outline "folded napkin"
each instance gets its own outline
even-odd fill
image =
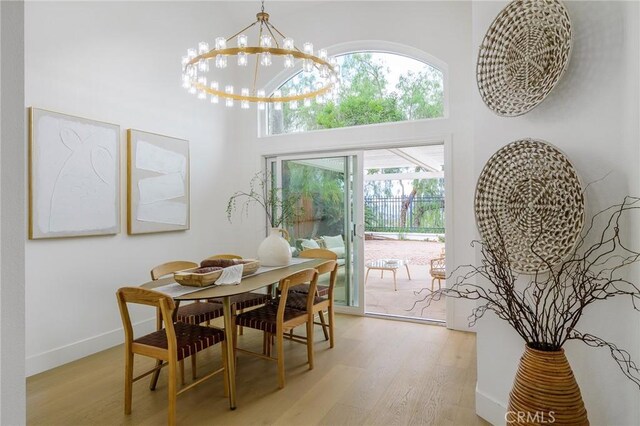
[[[221,275],[215,282],[216,285],[236,285],[240,283],[242,278],[243,269],[244,265],[240,264],[241,265],[237,265],[224,268]]]

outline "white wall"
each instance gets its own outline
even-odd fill
[[[135,2],[28,2],[26,6],[26,105],[118,124],[121,128],[121,182],[122,232],[115,236],[26,241],[26,248],[26,331],[27,375],[36,373],[122,342],[121,324],[115,297],[116,288],[126,285],[137,285],[149,279],[151,266],[173,259],[198,260],[216,252],[227,251],[229,238],[225,216],[226,198],[218,196],[233,178],[224,172],[229,141],[225,136],[230,117],[225,110],[206,104],[187,94],[180,86],[180,57],[201,39],[212,39],[217,33],[230,33],[236,26],[226,18],[227,3]],[[131,128],[189,139],[191,152],[191,231],[133,236],[126,236],[126,128]],[[136,315],[134,321],[149,320],[143,324],[148,330],[153,325],[149,315]]]
[[[442,119],[327,130],[298,134],[257,137],[257,116],[254,109],[246,111],[236,110],[238,125],[234,129],[234,144],[239,156],[244,156],[246,160],[241,167],[233,166],[238,185],[247,187],[250,177],[263,166],[261,155],[380,147],[399,142],[410,145],[450,139],[452,148],[453,202],[449,207],[454,217],[454,226],[447,236],[448,259],[455,259],[456,264],[472,262],[474,254],[468,245],[475,231],[472,209],[473,187],[473,145],[471,139],[471,98],[473,71],[470,41],[471,5],[467,2],[302,2],[292,9],[291,2],[268,2],[267,8],[275,25],[287,35],[300,42],[311,40],[317,48],[328,47],[329,54],[337,53],[331,46],[375,40],[399,44],[423,51],[448,65],[449,117]],[[254,216],[234,224],[234,232],[243,237],[237,239],[235,249],[242,251],[254,250],[264,236],[264,223],[256,211]],[[466,328],[470,306],[461,303],[454,307],[449,325],[458,328]],[[243,3],[249,15],[256,7],[251,3]],[[225,192],[229,195],[239,188],[233,187]]]
[[[488,158],[499,148],[516,139],[530,137],[546,140],[560,148],[571,160],[586,184],[611,173],[605,180],[594,185],[587,195],[587,209],[592,213],[620,201],[627,194],[638,195],[640,148],[638,78],[639,44],[638,25],[640,16],[637,2],[572,2],[566,2],[572,21],[574,32],[574,47],[568,71],[547,100],[531,112],[519,118],[500,118],[485,107],[476,90],[473,91],[475,160],[475,173],[477,177]],[[639,389],[624,377],[606,349],[594,349],[577,342],[569,342],[565,349],[582,392],[591,424],[640,425]],[[504,413],[519,358],[523,351],[523,343],[513,330],[494,316],[487,316],[478,326],[478,360],[477,411],[493,424],[504,424]],[[598,304],[588,309],[578,328],[614,342],[629,351],[636,361],[640,361],[640,313],[633,311],[630,301],[620,299]],[[479,2],[473,4],[473,47],[479,46],[489,25],[506,2]],[[635,273],[630,279],[638,283],[639,274]],[[638,248],[637,232],[635,242]]]
[[[26,420],[24,370],[25,372],[25,342],[24,329],[25,309],[24,300],[25,295],[24,228],[25,220],[22,206],[24,201],[24,176],[25,164],[22,160],[25,152],[25,115],[23,107],[24,87],[24,33],[23,29],[24,3],[16,2],[0,2],[0,54],[2,61],[0,67],[0,138],[2,142],[0,149],[0,347],[0,424],[15,425],[24,424]]]

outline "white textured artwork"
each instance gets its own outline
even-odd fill
[[[119,126],[43,110],[30,108],[30,222],[29,237],[33,239],[93,235],[114,234],[119,231]]]
[[[132,234],[173,231],[189,229],[189,158],[188,141],[130,129],[128,133],[129,155],[128,171],[129,189],[128,233]]]

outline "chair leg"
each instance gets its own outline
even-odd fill
[[[127,348],[125,367],[125,401],[124,408],[125,414],[131,414],[132,398],[133,372],[133,353]]]
[[[160,372],[160,367],[164,361],[158,360],[156,362],[156,369],[152,375],[151,381],[149,387],[152,391],[156,389],[156,387]]]
[[[196,359],[197,353],[194,353],[191,357],[192,378],[192,380],[195,380],[197,377],[197,357]]]
[[[328,309],[328,313],[329,319],[328,317],[329,325],[330,345],[330,349],[334,347],[334,326],[335,316],[333,304],[330,302]]]
[[[323,335],[324,333],[325,340],[329,340],[328,327],[327,323],[324,316],[324,312],[323,311],[319,311],[318,313],[319,315],[320,321],[322,325]]]
[[[184,364],[184,360],[180,360],[179,363],[180,375],[181,385],[185,385],[185,373]]]
[[[229,386],[228,377],[229,379],[227,368],[227,355],[226,348],[227,342],[223,341],[221,344],[221,354],[222,366],[224,369],[223,379],[224,393],[225,397],[229,398]]]
[[[431,288],[431,292],[435,291],[434,290],[435,278],[432,279]]]
[[[173,426],[176,424],[176,408],[177,386],[177,367],[175,362],[170,360],[168,365],[169,369],[168,388],[168,425]]]
[[[283,339],[283,333],[281,329],[276,336],[277,355],[278,373],[278,381],[280,389],[284,388],[285,384],[284,360]]]
[[[312,313],[309,318],[306,324],[307,328],[307,336],[306,340],[307,348],[308,361],[309,365],[309,370],[313,370],[314,366],[313,339],[314,327],[314,317]]]

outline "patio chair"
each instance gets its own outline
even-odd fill
[[[446,279],[445,257],[439,257],[437,258],[431,259],[430,264],[430,274],[432,278],[431,291],[434,292],[434,284],[437,279],[439,290],[441,289],[441,280]]]

